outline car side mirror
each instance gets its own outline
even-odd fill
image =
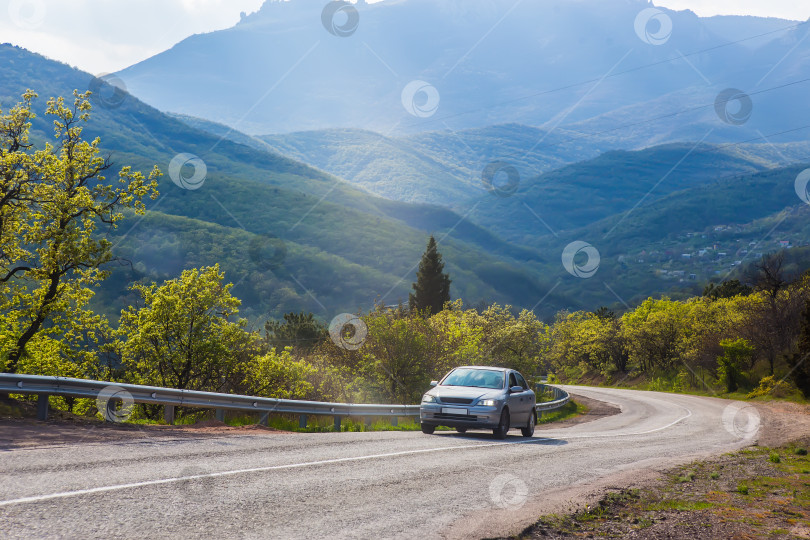
[[[434,387],[438,385],[438,381],[434,381],[436,380],[430,382],[430,387]]]
[[[524,391],[525,390],[521,387],[523,386],[514,386],[510,387],[510,393],[519,393]]]

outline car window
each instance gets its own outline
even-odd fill
[[[522,386],[526,391],[529,388],[527,383],[523,376],[519,373],[515,373],[518,385]]]
[[[440,385],[447,386],[455,386],[474,387],[491,388],[495,389],[499,388],[503,388],[504,378],[504,374],[500,371],[480,369],[459,368],[454,370],[443,379]]]
[[[509,374],[509,385],[510,389],[513,386],[517,386],[519,385],[516,379],[515,374],[513,372]]]

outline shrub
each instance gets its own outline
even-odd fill
[[[785,392],[787,386],[784,382],[775,380],[775,376],[771,375],[772,376],[763,377],[759,382],[758,387],[745,396],[749,399],[763,396],[784,397]]]

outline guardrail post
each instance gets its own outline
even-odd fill
[[[299,417],[299,428],[305,429],[307,426],[307,415],[302,413]]]
[[[262,416],[260,420],[260,423],[266,427],[269,427],[269,419],[270,411],[266,411]]]
[[[364,423],[366,427],[370,427],[372,423],[372,421],[371,417],[364,417]]]
[[[334,416],[334,430],[339,432],[341,429],[341,417],[339,416]]]
[[[392,417],[391,418],[391,425],[395,427],[398,425],[398,417],[394,416]]]
[[[173,425],[175,420],[175,405],[164,405],[164,419],[167,424]]]
[[[41,421],[47,420],[49,409],[49,394],[39,394],[37,402],[37,419]]]
[[[221,422],[224,422],[225,416],[225,409],[220,408],[216,408],[218,409],[215,409],[215,419]]]

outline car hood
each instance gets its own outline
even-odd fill
[[[503,389],[492,389],[476,387],[446,386],[437,386],[427,393],[433,395],[440,397],[452,397],[478,399],[481,398],[494,398],[502,396],[504,391]]]

